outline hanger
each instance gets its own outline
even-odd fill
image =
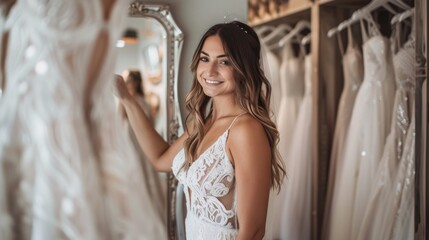
[[[300,20],[291,31],[279,41],[278,46],[282,47],[286,43],[293,39],[295,37],[301,37],[300,35],[302,30],[307,29],[311,30],[311,26],[310,22],[305,20]]]
[[[301,41],[301,45],[305,45],[309,43],[311,40],[311,32],[309,33],[305,36],[303,37]]]
[[[275,30],[275,27],[270,25],[264,25],[266,26],[262,26],[255,29],[255,33],[256,32],[258,36],[263,37],[265,32],[269,32],[269,33]]]
[[[277,26],[271,33],[264,37],[262,37],[262,39],[264,42],[268,42],[274,39],[275,37],[282,36],[287,33],[291,31],[292,29],[293,28],[289,25],[285,24],[281,24]]]
[[[376,9],[380,7],[382,7],[394,15],[398,13],[389,5],[390,0],[374,0],[365,6],[359,11],[355,11],[352,15],[352,19],[355,18],[359,18],[359,14],[366,14],[371,12]],[[396,0],[392,0],[394,1]]]
[[[392,25],[396,23],[401,22],[406,19],[414,15],[415,9],[416,8],[413,8],[409,9],[404,12],[400,13],[396,15],[392,18],[391,23]]]
[[[342,22],[336,27],[333,28],[328,31],[327,36],[330,37],[356,22],[362,19],[366,19],[368,15],[369,14],[374,10],[380,7],[382,7],[393,14],[395,15],[399,14],[389,5],[389,3],[398,7],[404,10],[408,10],[411,7],[404,3],[400,0],[373,0],[367,5],[362,8],[355,11],[350,18]]]

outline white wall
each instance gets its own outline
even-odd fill
[[[190,66],[193,53],[200,39],[208,28],[217,23],[234,20],[236,18],[241,21],[247,22],[247,0],[159,0],[155,1],[145,1],[149,3],[161,3],[170,5],[170,9],[177,24],[184,34],[184,42],[182,50],[179,73],[179,101],[181,109],[182,118],[185,119],[187,113],[184,108],[184,103],[186,95],[190,89],[193,79],[190,70]]]

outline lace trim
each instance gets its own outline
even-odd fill
[[[197,216],[191,212],[187,214],[185,225],[186,223],[186,239],[189,240],[235,240],[238,234],[238,229],[224,227],[212,224],[212,223],[202,220]]]

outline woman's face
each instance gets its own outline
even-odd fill
[[[127,88],[129,92],[131,95],[135,95],[135,92],[136,84],[134,80],[130,78],[127,78],[126,83]]]
[[[221,39],[218,35],[207,37],[200,52],[199,60],[196,72],[198,81],[202,87],[205,94],[210,97],[213,97],[225,95],[234,95],[236,86],[234,78],[234,70],[232,66],[232,63],[225,53]]]

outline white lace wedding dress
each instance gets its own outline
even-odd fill
[[[183,148],[174,158],[172,167],[172,171],[184,188],[187,213],[185,222],[186,240],[233,240],[237,238],[238,228],[235,173],[234,167],[228,157],[226,150],[226,143],[230,129],[236,120],[236,119],[242,115],[238,115],[232,122],[226,131],[209,147],[188,167],[184,166],[185,162],[185,153]]]
[[[116,0],[106,15],[101,0],[17,0],[6,22],[6,28],[10,30],[5,69],[7,85],[0,102],[0,193],[4,198],[0,199],[0,235],[3,240],[16,239],[104,239],[166,239],[166,230],[162,228],[161,221],[152,208],[147,191],[144,187],[141,167],[122,128],[119,115],[116,110],[111,88],[113,77],[112,70],[116,60],[116,42],[123,30],[123,22],[127,14],[128,2]],[[102,51],[97,51],[99,45],[104,44]]]
[[[331,217],[329,239],[335,240],[356,239],[363,219],[365,208],[369,200],[370,189],[375,179],[376,170],[381,157],[386,137],[390,129],[394,92],[394,73],[389,40],[380,34],[374,22],[371,26],[372,36],[368,39],[365,28],[362,32],[365,40],[363,47],[364,67],[364,79],[356,97],[342,159],[342,170],[338,173],[332,200]]]

